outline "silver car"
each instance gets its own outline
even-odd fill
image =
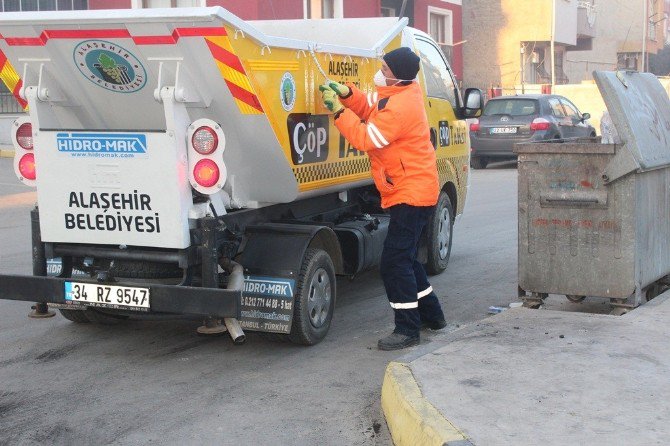
[[[521,95],[497,97],[488,101],[480,118],[470,124],[471,148],[471,167],[475,169],[484,169],[490,161],[511,160],[516,159],[513,149],[514,143],[597,136],[595,130],[587,121],[590,117],[589,113],[581,113],[573,103],[563,96],[543,94]]]

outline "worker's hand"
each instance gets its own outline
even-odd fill
[[[333,89],[326,85],[322,85],[318,87],[322,94],[322,99],[325,105],[331,112],[336,113],[340,111],[344,108],[340,102],[336,93]]]
[[[329,84],[330,88],[334,91],[341,97],[345,97],[349,96],[350,92],[350,88],[343,84],[335,82],[330,82]]]

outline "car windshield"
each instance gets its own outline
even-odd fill
[[[485,107],[483,115],[487,116],[500,115],[523,116],[527,116],[535,114],[538,112],[538,104],[537,100],[529,99],[497,99],[495,100],[490,100]]]

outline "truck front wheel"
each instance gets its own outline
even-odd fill
[[[426,271],[429,275],[435,275],[443,272],[446,268],[449,260],[452,243],[454,211],[448,195],[443,190],[439,196],[438,202],[434,213],[427,225],[428,247],[428,259],[425,265]]]
[[[333,263],[329,255],[322,249],[308,248],[303,259],[298,279],[294,303],[294,312],[292,328],[289,337],[290,341],[297,344],[310,345],[316,344],[324,338],[329,330],[335,305],[336,287],[335,273]]]

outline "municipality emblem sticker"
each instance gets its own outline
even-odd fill
[[[80,43],[75,47],[73,55],[74,61],[80,71],[88,80],[101,87],[108,90],[121,93],[132,93],[140,90],[145,86],[147,79],[146,70],[138,59],[131,53],[117,44],[101,40],[88,40]]]
[[[286,72],[282,77],[281,81],[280,94],[280,98],[283,108],[287,111],[291,111],[295,105],[296,97],[296,85],[293,77],[290,72]]]

